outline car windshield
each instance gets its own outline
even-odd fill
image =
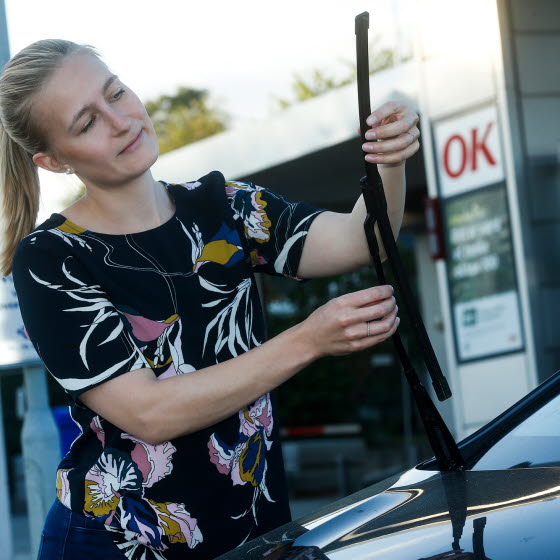
[[[560,395],[557,395],[501,439],[482,456],[473,467],[473,470],[488,470],[513,468],[546,467],[560,466]]]

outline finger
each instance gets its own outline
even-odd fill
[[[400,324],[400,317],[396,316],[390,328],[385,332],[381,334],[376,335],[371,338],[376,338],[376,343],[382,342],[388,339],[394,335],[398,328]],[[367,341],[367,336],[366,339]]]
[[[352,341],[351,343],[353,351],[357,351],[366,349],[381,343],[391,337],[396,331],[400,323],[400,319],[398,316],[393,323],[392,327],[385,333],[376,335],[369,336],[363,336],[361,339]]]
[[[378,344],[388,339],[395,334],[396,330],[397,330],[400,323],[400,317],[395,317],[390,326],[387,330],[381,333],[372,335],[369,337],[364,337],[364,341],[365,340],[368,347],[371,346],[370,341],[374,344]]]
[[[382,164],[389,163],[399,163],[404,161],[409,158],[417,152],[419,148],[419,142],[417,141],[404,150],[387,154],[369,154],[365,156],[365,160],[372,163]]]
[[[416,141],[420,135],[420,131],[414,126],[397,137],[386,140],[380,140],[371,142],[367,142],[362,145],[363,152],[371,153],[389,153],[403,150]]]
[[[338,304],[344,307],[360,307],[373,304],[386,299],[392,296],[394,292],[393,286],[387,285],[380,285],[342,295],[337,298]]]
[[[380,320],[383,319],[391,313],[397,308],[397,305],[394,296],[386,299],[373,305],[364,306],[357,309],[352,312],[352,317],[356,323],[363,322]]]
[[[383,104],[377,109],[366,119],[366,123],[370,126],[375,126],[382,122],[386,118],[396,113],[405,111],[407,107],[405,103],[401,101],[388,101]]]
[[[370,336],[380,336],[387,335],[388,332],[390,332],[397,318],[398,309],[395,309],[390,313],[382,319],[374,321],[369,321],[369,330]],[[366,329],[364,331],[367,337],[367,322],[366,325]]]
[[[366,132],[365,136],[367,140],[387,139],[388,138],[395,137],[408,131],[412,128],[415,127],[419,119],[417,114],[413,112],[408,112],[404,114],[396,114],[391,122],[380,122],[380,124],[367,131]]]
[[[369,336],[375,336],[380,335],[388,331],[392,326],[397,316],[398,308],[394,307],[390,312],[383,316],[378,320],[373,320],[360,318],[360,319],[349,327],[345,329],[345,334],[350,340],[360,339],[368,335],[367,325],[369,320]]]

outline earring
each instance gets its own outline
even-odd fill
[[[68,175],[73,173],[73,170],[71,168],[67,168],[65,172]]]

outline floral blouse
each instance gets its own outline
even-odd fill
[[[265,342],[264,320],[253,271],[295,278],[308,227],[321,211],[305,203],[293,203],[253,183],[226,182],[220,172],[214,171],[196,181],[177,184],[162,182],[176,205],[173,217],[158,227],[133,234],[113,235],[85,230],[56,212],[19,243],[13,263],[13,278],[27,335],[50,374],[60,383],[69,399],[71,415],[81,431],[56,472],[56,497],[72,510],[99,520],[100,526],[111,532],[115,544],[128,559],[211,559],[290,520],[279,435],[270,394],[264,395],[234,415],[208,428],[153,446],[118,428],[79,401],[80,393],[121,374],[140,368],[151,368],[159,380],[187,373],[227,360]]]

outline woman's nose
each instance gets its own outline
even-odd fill
[[[126,113],[122,112],[115,108],[113,107],[108,109],[108,118],[111,125],[115,132],[119,134],[123,132],[126,132],[130,129],[132,120]]]

